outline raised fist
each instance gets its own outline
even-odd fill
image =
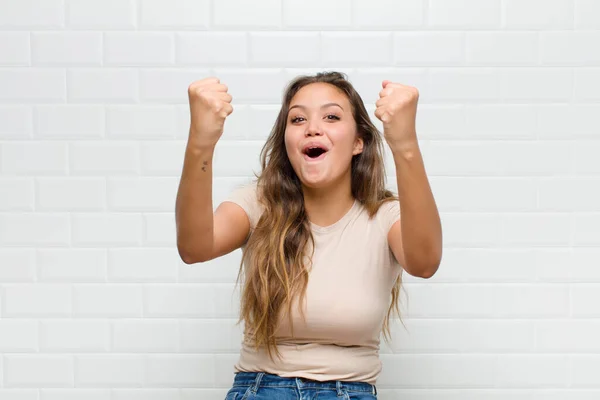
[[[215,146],[223,132],[225,119],[229,115],[233,112],[233,108],[231,104],[232,97],[227,91],[228,89],[226,85],[222,84],[218,78],[211,77],[193,82],[188,88],[188,92],[191,118],[190,121],[190,139],[196,143],[203,146]]]

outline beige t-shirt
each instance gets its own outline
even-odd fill
[[[300,377],[321,381],[332,380],[361,381],[375,384],[381,370],[379,355],[380,336],[384,320],[391,302],[391,291],[401,269],[388,245],[387,234],[393,223],[400,218],[399,201],[390,201],[381,206],[375,217],[369,221],[367,210],[356,200],[351,209],[337,222],[326,227],[310,224],[315,241],[315,250],[307,288],[305,304],[306,323],[297,309],[292,308],[294,334],[292,338],[287,316],[282,319],[277,334],[278,348],[282,356],[281,361],[275,355],[273,362],[264,350],[255,352],[245,333],[239,359],[235,366],[235,371],[264,372],[286,377]],[[245,210],[250,220],[251,235],[263,210],[256,197],[256,182],[241,186],[233,191],[226,201],[235,202]]]

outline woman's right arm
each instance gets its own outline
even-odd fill
[[[249,233],[250,225],[245,211],[238,205],[231,203],[221,203],[213,215],[212,195],[213,171],[213,159],[215,147],[223,132],[225,118],[232,112],[231,97],[227,92],[227,86],[221,83],[218,78],[212,77],[193,82],[188,89],[191,117],[190,131],[185,153],[182,173],[176,200],[176,216],[177,246],[180,257],[187,264],[207,261],[228,253],[241,246]]]
[[[242,246],[249,233],[250,225],[246,212],[239,205],[229,202],[222,202],[213,214],[212,191],[213,177],[212,170],[214,150],[213,146],[203,147],[194,146],[192,140],[186,149],[183,170],[176,201],[177,246],[181,258],[186,264],[190,264],[208,261],[228,253]]]

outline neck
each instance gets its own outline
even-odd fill
[[[336,222],[345,215],[352,206],[355,200],[351,191],[351,178],[349,174],[346,177],[331,185],[325,188],[318,188],[318,189],[307,187],[303,185],[304,203],[309,220],[316,225],[321,226],[329,226]]]

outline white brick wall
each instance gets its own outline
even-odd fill
[[[241,336],[236,322],[238,293],[232,291],[240,256],[239,250],[205,265],[187,266],[178,258],[175,245],[174,204],[189,121],[186,88],[194,80],[215,74],[229,86],[235,108],[215,157],[214,205],[259,169],[258,153],[274,121],[284,85],[297,74],[335,68],[348,73],[372,113],[383,78],[414,85],[421,89],[418,128],[428,173],[443,219],[445,252],[442,267],[430,282],[407,278],[403,308],[407,330],[395,323],[393,344],[381,348],[384,368],[379,384],[381,400],[588,400],[600,398],[600,50],[600,2],[596,0],[259,0],[0,0],[0,400],[221,400],[230,385]]]

